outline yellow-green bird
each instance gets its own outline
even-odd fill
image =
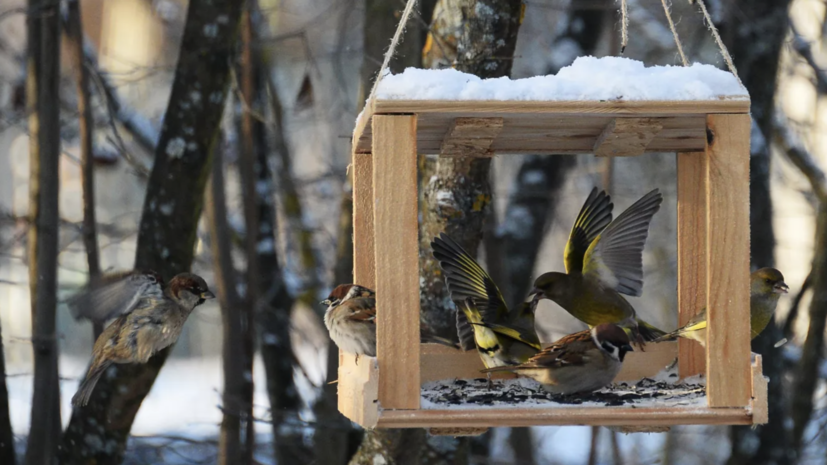
[[[564,254],[566,273],[550,272],[544,274],[535,279],[533,292],[541,298],[546,298],[554,301],[573,316],[592,327],[605,323],[613,323],[630,329],[639,343],[643,341],[652,341],[665,333],[637,317],[634,307],[621,295],[641,296],[643,284],[642,254],[652,216],[658,211],[663,199],[657,188],[646,194],[612,221],[613,205],[608,194],[594,188],[585,202],[573,226]]]
[[[446,234],[442,233],[431,243],[434,257],[439,261],[446,278],[451,297],[458,308],[457,317],[457,328],[461,347],[465,350],[470,350],[476,347],[486,368],[523,364],[542,349],[534,326],[534,313],[539,299],[535,298],[511,310],[507,306],[502,295],[494,282],[470,254]]]
[[[766,327],[772,318],[781,294],[786,294],[789,289],[781,272],[776,269],[767,267],[755,271],[751,274],[750,311],[751,340],[757,337]],[[705,348],[707,323],[706,318],[706,308],[696,315],[684,326],[659,338],[658,341],[667,340],[673,340],[677,337],[683,337],[697,341]]]

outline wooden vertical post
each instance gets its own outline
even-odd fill
[[[677,153],[677,185],[678,233],[677,237],[678,257],[678,327],[684,326],[696,314],[707,306],[707,262],[706,258],[707,220],[707,192],[705,188],[708,159],[705,152]],[[678,364],[679,376],[683,378],[705,372],[706,361],[704,349],[699,343],[688,339],[678,338]]]
[[[413,115],[374,115],[372,123],[373,133],[372,157],[373,165],[375,271],[377,301],[377,357],[380,371],[379,388],[379,402],[383,409],[418,409],[420,400],[419,271],[416,129],[417,117]]]
[[[719,114],[707,116],[707,126],[712,136],[707,148],[707,267],[707,395],[709,407],[742,407],[750,404],[751,390],[749,308],[749,170],[750,116],[746,114]]]
[[[353,172],[353,215],[354,283],[375,290],[376,282],[374,234],[373,162],[371,154],[353,153],[351,168]]]

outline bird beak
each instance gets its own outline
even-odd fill
[[[207,291],[201,293],[200,298],[203,299],[211,299],[215,298],[215,296],[211,291],[207,290]]]
[[[326,300],[321,301],[320,304],[328,306],[330,306],[332,302],[328,299],[324,299]]]
[[[544,294],[542,290],[536,287],[535,287],[529,292],[529,296],[533,296],[531,297],[535,300],[540,300],[544,295]]]
[[[627,352],[631,352],[634,351],[633,347],[629,344],[623,344],[625,345],[621,346],[621,349]]]
[[[774,293],[783,294],[787,294],[789,291],[789,287],[786,283],[782,282],[778,283],[773,286],[773,291]]]

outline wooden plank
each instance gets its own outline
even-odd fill
[[[641,155],[646,151],[647,147],[662,128],[662,123],[656,118],[630,118],[613,118],[595,141],[593,151],[596,156],[636,156]]]
[[[375,100],[374,109],[375,114],[415,114],[450,112],[466,112],[481,117],[486,117],[491,113],[543,113],[566,114],[595,114],[653,116],[730,113],[748,113],[750,109],[750,99],[730,99],[691,101],[624,101],[620,100],[610,101],[505,101],[481,100],[477,101],[465,100],[460,101],[438,100]]]
[[[484,368],[478,354],[474,351],[465,352],[438,344],[420,344],[421,372],[421,383],[454,378],[467,379],[482,378],[487,376],[479,372]],[[654,376],[673,361],[677,354],[677,345],[673,341],[654,344],[647,344],[645,351],[636,351],[627,354],[621,371],[615,379],[616,382],[625,381],[636,381],[642,378]],[[517,377],[515,375],[505,372],[492,373],[492,379],[504,379]]]
[[[692,317],[707,306],[707,260],[705,255],[707,234],[707,192],[704,187],[707,171],[707,158],[705,152],[677,153],[677,211],[678,225],[677,229],[678,269],[678,328],[687,324]],[[678,343],[679,376],[683,378],[706,372],[706,356],[703,347],[695,341],[679,338]]]
[[[373,117],[373,152],[374,230],[377,306],[377,357],[381,372],[379,383],[379,398],[382,408],[395,409],[418,409],[420,399],[420,360],[418,348],[420,338],[419,283],[419,262],[417,184],[416,116],[390,116],[378,115]]]
[[[614,117],[603,115],[563,115],[520,113],[515,114],[501,113],[490,116],[503,118],[503,129],[491,144],[491,150],[496,154],[519,153],[588,153],[592,151],[598,137]],[[646,147],[646,151],[697,151],[704,150],[706,145],[706,118],[703,114],[656,118],[663,127]],[[419,153],[438,153],[444,141],[446,129],[456,117],[472,117],[473,113],[458,114],[444,113],[426,113],[418,116],[417,144]],[[356,144],[356,152],[361,153],[371,152],[372,128],[369,124]]]
[[[763,376],[762,357],[760,354],[753,354],[754,359],[751,366],[752,372],[752,408],[753,424],[766,424],[768,420],[768,378]]]
[[[379,379],[377,361],[374,357],[360,356],[357,364],[355,355],[340,351],[337,388],[338,394],[338,408],[341,413],[364,428],[372,428],[376,426],[379,418],[379,409],[377,401],[378,395],[378,383]]]
[[[445,428],[429,428],[428,433],[433,436],[444,436],[461,437],[478,436],[487,432],[489,428],[465,427],[449,427]]]
[[[707,367],[707,394],[710,407],[732,407],[749,405],[751,394],[749,308],[749,173],[750,115],[710,115],[707,120],[712,139],[707,150],[707,202],[708,206],[707,245]]]
[[[371,154],[365,154],[353,153],[351,167],[353,175],[353,236],[354,258],[354,282],[371,289],[375,289],[376,283],[374,236],[373,162]]]
[[[436,410],[381,410],[377,428],[468,427],[520,427],[550,425],[587,425],[620,426],[634,425],[640,427],[704,424],[709,425],[752,425],[752,416],[750,408],[703,408],[695,406],[677,407],[643,408],[617,407],[602,406],[596,407],[507,408],[446,409]]]
[[[466,156],[479,157],[487,157],[494,156],[491,147],[494,140],[503,128],[503,118],[499,117],[493,118],[475,118],[461,117],[453,120],[450,127],[446,133],[439,152],[441,156],[452,157]]]

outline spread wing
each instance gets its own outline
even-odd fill
[[[566,272],[570,274],[583,271],[584,257],[590,245],[598,235],[612,220],[612,213],[613,205],[610,198],[605,191],[599,191],[594,187],[581,209],[572,228],[564,253],[564,260]]]
[[[587,351],[594,348],[594,344],[589,330],[586,330],[565,336],[537,354],[527,361],[522,367],[529,368],[554,368],[568,366],[577,366],[585,364],[588,360],[587,355]]]
[[[641,296],[643,283],[642,254],[652,216],[658,211],[663,198],[657,188],[644,196],[622,213],[604,229],[589,247],[585,255],[583,270],[583,274],[600,281],[607,287],[629,296]]]
[[[84,318],[99,322],[105,321],[132,312],[137,306],[143,297],[163,297],[162,285],[155,273],[130,271],[106,274],[92,282],[86,288],[68,299],[67,303],[73,316],[77,319]]]
[[[494,282],[475,260],[471,255],[445,233],[441,233],[431,244],[434,256],[440,263],[442,269],[445,274],[451,297],[458,306],[468,298],[472,299],[485,322],[497,322],[504,321],[508,314],[508,308],[501,293]]]

